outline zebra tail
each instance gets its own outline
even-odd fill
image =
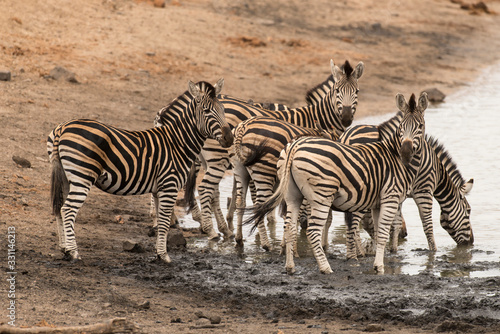
[[[280,157],[277,165],[278,167],[278,174],[280,181],[278,187],[270,198],[266,202],[247,209],[252,212],[249,218],[244,221],[244,225],[247,225],[253,222],[253,226],[251,228],[250,233],[253,233],[258,226],[259,221],[263,220],[267,214],[283,202],[289,186],[291,176],[290,171],[292,163],[294,150],[289,147],[294,145],[289,144],[285,149],[281,151]]]
[[[60,159],[58,147],[59,147],[59,143],[58,138],[55,138],[54,131],[49,135],[48,147],[52,146],[52,151],[50,155],[50,159],[52,167],[51,178],[51,184],[50,195],[52,206],[52,214],[56,215],[60,214],[60,211],[64,203],[65,197],[65,193],[68,187],[68,181]]]
[[[185,184],[184,195],[184,202],[186,210],[186,213],[190,213],[194,207],[195,203],[195,194],[197,174],[196,171],[196,163],[194,160],[190,170]]]

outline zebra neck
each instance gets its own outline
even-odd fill
[[[172,148],[176,151],[185,153],[189,157],[194,159],[200,152],[207,137],[200,132],[196,123],[196,118],[194,114],[195,106],[192,100],[190,104],[187,108],[183,108],[186,112],[173,113],[175,112],[162,115],[161,123],[164,125],[159,128],[163,132],[165,137],[168,142],[172,143]]]
[[[341,122],[340,118],[337,112],[333,106],[335,105],[335,99],[333,98],[331,93],[328,93],[319,101],[315,104],[293,109],[289,112],[295,113],[297,118],[300,117],[304,119],[308,119],[311,124],[303,125],[301,126],[313,127],[317,126],[313,122],[318,122],[319,126],[323,129],[327,130],[334,129],[339,133],[343,133],[345,129]]]
[[[451,178],[442,164],[439,164],[438,184],[434,192],[434,197],[441,207],[448,207],[451,201],[455,198],[460,198],[458,193],[459,189],[453,182]]]

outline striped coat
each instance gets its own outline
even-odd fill
[[[321,237],[325,222],[332,206],[337,210],[353,212],[371,209],[377,224],[377,245],[374,268],[379,274],[384,272],[383,258],[389,230],[402,202],[411,188],[420,167],[422,143],[425,131],[424,112],[428,104],[427,95],[423,92],[417,105],[413,94],[408,104],[400,93],[396,98],[398,107],[403,113],[403,118],[396,133],[390,140],[354,146],[346,145],[330,140],[306,137],[295,141],[282,151],[278,168],[280,183],[276,191],[268,201],[256,208],[250,220],[258,220],[284,200],[287,206],[285,223],[286,255],[286,268],[289,273],[294,273],[293,251],[296,240],[296,227],[300,206],[305,198],[311,207],[307,230],[307,235],[321,272],[326,273],[332,272],[321,244]]]
[[[207,137],[215,138],[223,147],[232,145],[233,137],[224,116],[224,109],[216,97],[223,85],[222,79],[214,86],[205,82],[193,83],[189,81],[189,90],[160,111],[163,126],[143,131],[130,131],[110,126],[96,121],[83,119],[66,122],[59,125],[49,135],[47,146],[52,167],[51,185],[51,195],[54,213],[57,220],[59,236],[59,244],[67,259],[79,260],[74,228],[74,224],[77,214],[93,185],[106,192],[118,195],[132,195],[153,193],[158,213],[158,234],[156,248],[157,255],[163,262],[171,262],[165,247],[176,195],[185,182],[190,168],[200,151]]]
[[[224,106],[229,126],[233,128],[243,121],[251,117],[260,116],[273,117],[303,127],[314,128],[316,125],[324,129],[336,129],[339,133],[344,131],[352,122],[357,107],[358,81],[365,69],[362,61],[353,69],[347,60],[341,69],[331,61],[331,71],[335,82],[333,86],[320,100],[313,104],[293,109],[276,110],[272,111],[263,109],[239,99],[223,96],[219,99]],[[232,230],[228,227],[220,209],[218,196],[219,192],[218,186],[225,172],[230,167],[230,158],[227,150],[223,149],[215,142],[208,139],[203,148],[201,160],[206,163],[205,174],[198,188],[200,195],[200,199],[202,222],[202,230],[209,234],[209,238],[218,238],[218,234],[213,230],[211,214],[214,210],[219,230],[227,238],[234,236]],[[322,89],[330,84],[331,80],[329,77],[325,82],[317,86]]]

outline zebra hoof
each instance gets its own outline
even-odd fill
[[[328,275],[333,273],[332,269],[330,268],[326,268],[320,271],[322,272],[320,273]]]
[[[71,251],[63,251],[63,256],[62,260],[67,261],[73,262],[73,263],[81,261],[81,257],[79,255],[77,250],[73,250]]]
[[[214,231],[212,229],[212,232],[208,234],[208,239],[212,241],[218,240],[220,239],[220,235]]]
[[[384,266],[382,265],[380,266],[374,266],[374,271],[377,273],[375,274],[382,275],[384,274]]]
[[[166,253],[162,254],[158,254],[157,256],[157,260],[160,262],[168,264],[171,263],[171,260],[168,254]]]
[[[295,267],[287,267],[286,270],[288,275],[292,275],[294,274],[296,270],[295,271]]]

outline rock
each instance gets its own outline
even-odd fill
[[[142,303],[137,305],[137,308],[142,309],[150,309],[150,307],[151,305],[149,301],[146,301]]]
[[[383,325],[377,324],[369,324],[365,327],[364,331],[367,332],[378,332],[385,331],[385,329],[381,326]]]
[[[139,243],[127,240],[123,242],[123,250],[128,252],[137,253],[144,253],[145,251],[144,247]]]
[[[163,0],[154,0],[154,7],[160,8],[164,8],[165,6],[165,2],[167,1]]]
[[[425,89],[424,92],[426,92],[428,96],[429,101],[434,103],[439,102],[443,102],[446,96],[446,95],[436,88],[432,88],[428,89]]]
[[[196,320],[195,325],[199,327],[203,327],[211,324],[210,320],[206,318],[200,318]]]
[[[11,79],[11,72],[7,70],[1,70],[0,73],[0,81],[10,81]]]
[[[198,318],[208,318],[202,313],[204,312],[198,311],[197,311],[193,314]]]
[[[211,316],[207,319],[209,319],[211,324],[220,324],[222,319],[221,318],[220,316]]]
[[[31,162],[24,158],[17,156],[12,156],[12,160],[19,166],[23,168],[31,168]]]
[[[58,67],[56,67],[50,71],[49,77],[55,80],[63,79],[69,82],[74,83],[78,83],[78,82],[75,76],[75,73],[69,71],[62,67],[56,66]]]
[[[182,231],[178,229],[171,229],[168,234],[167,243],[168,250],[178,248],[186,248],[186,244],[187,244],[185,237],[183,235]]]

